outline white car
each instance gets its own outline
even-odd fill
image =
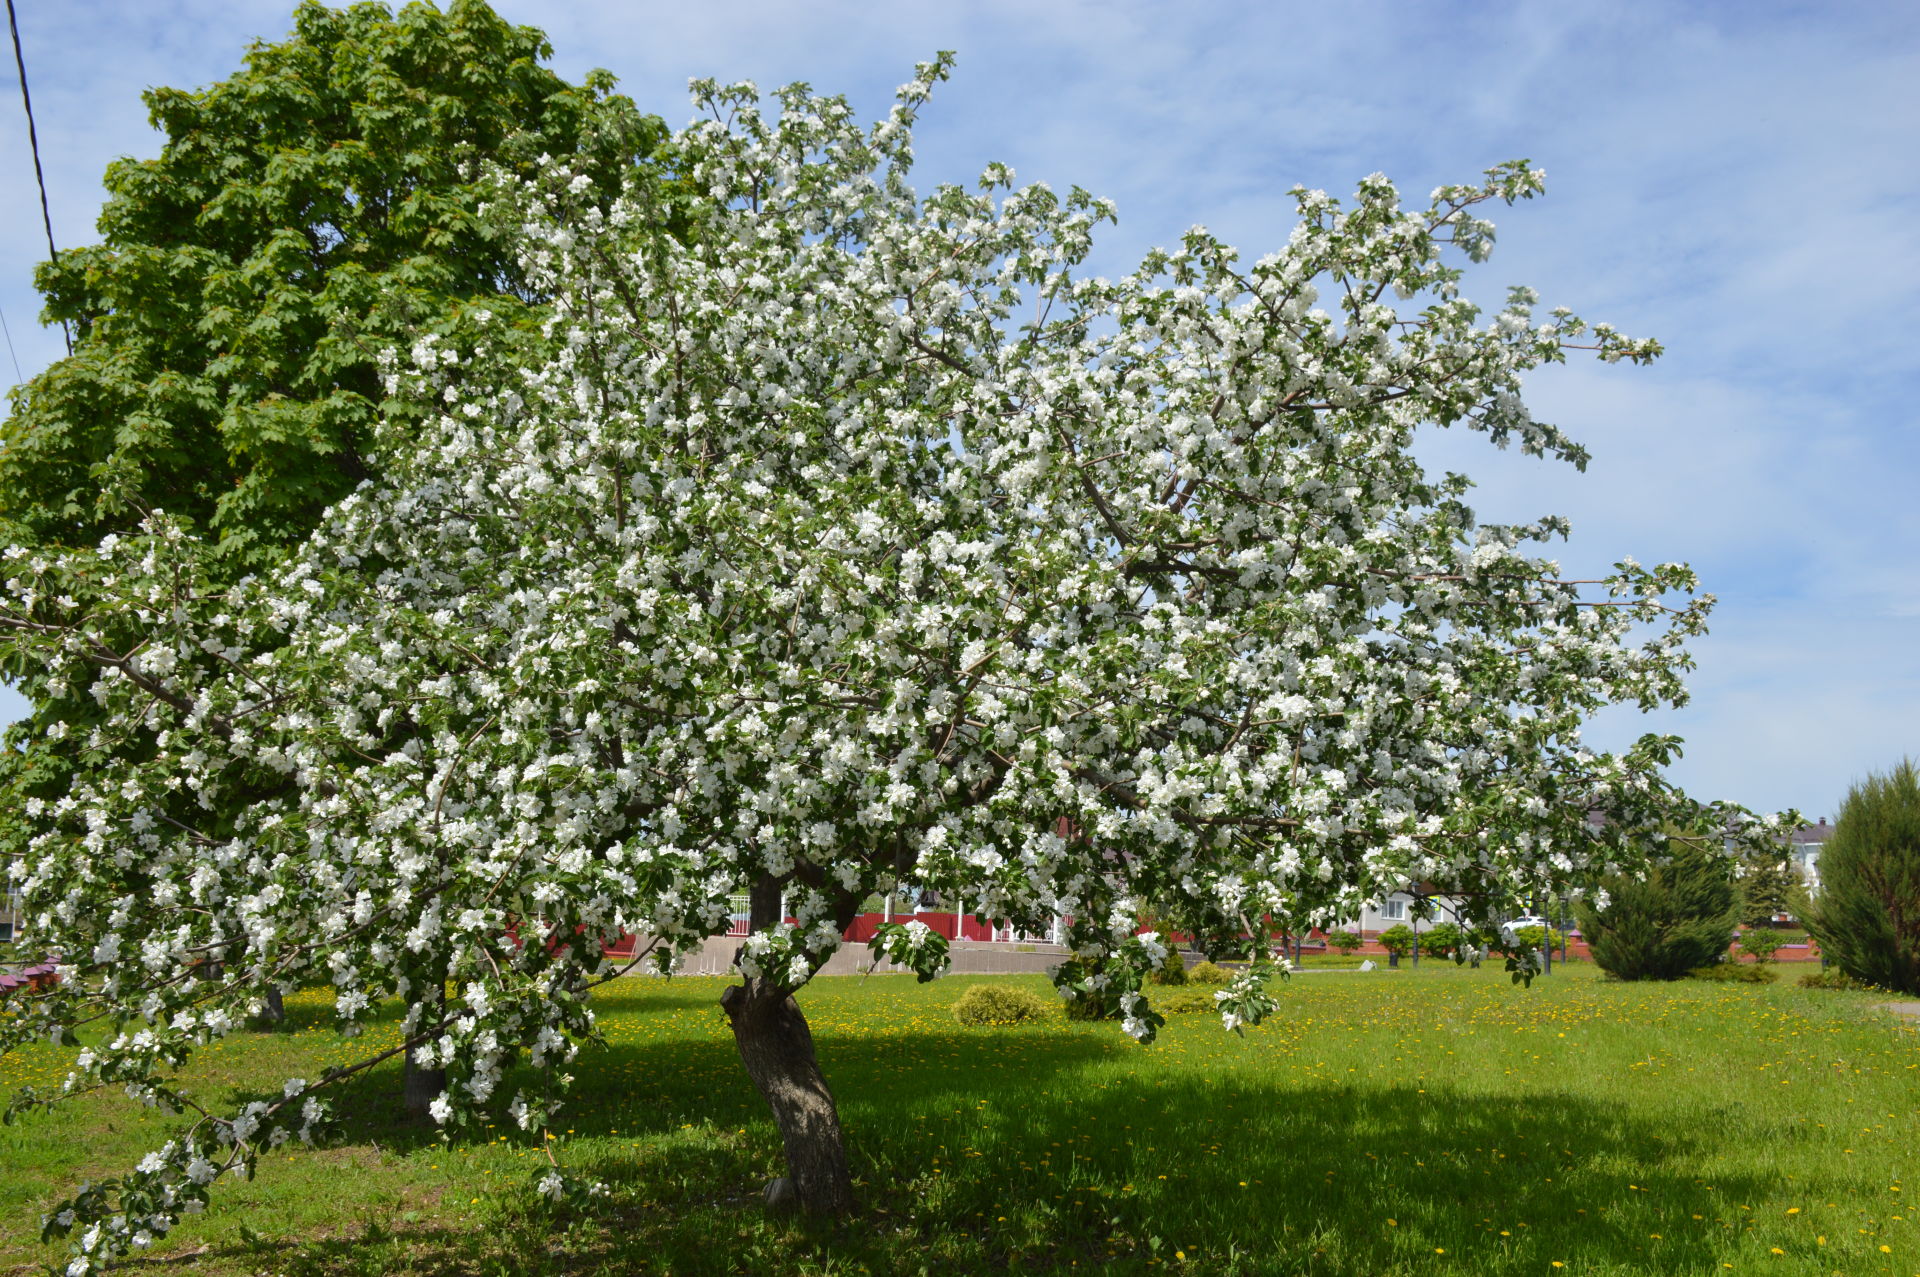
[[[1548,928],[1550,924],[1542,917],[1529,915],[1513,919],[1506,923],[1506,927],[1516,930],[1532,927]]]

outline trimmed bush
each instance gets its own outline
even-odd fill
[[[1537,925],[1514,929],[1514,935],[1517,946],[1524,949],[1560,948],[1563,939],[1562,933],[1557,929]]]
[[[1807,903],[1805,921],[1827,958],[1855,980],[1905,994],[1920,994],[1920,773],[1910,758],[1884,776],[1872,776],[1850,790],[1819,860],[1820,893]]]
[[[1190,981],[1183,955],[1176,949],[1169,946],[1168,956],[1161,967],[1150,973],[1148,978],[1151,983],[1162,986],[1184,986]]]
[[[1772,983],[1778,978],[1771,966],[1756,964],[1745,964],[1734,962],[1721,962],[1697,968],[1688,973],[1691,978],[1717,982],[1760,983]]]
[[[1724,954],[1742,902],[1730,862],[1718,852],[1675,840],[1669,843],[1667,859],[1651,867],[1645,880],[1615,875],[1602,881],[1611,900],[1603,910],[1584,900],[1576,906],[1578,922],[1595,963],[1611,976],[1623,980],[1675,980],[1713,964]]]
[[[1204,985],[1224,985],[1230,983],[1235,977],[1235,973],[1210,961],[1203,961],[1187,971],[1187,978],[1190,983]]]
[[[1398,924],[1382,932],[1376,939],[1391,955],[1404,955],[1412,949],[1414,942],[1414,933],[1404,924]]]
[[[1188,988],[1151,1000],[1152,1008],[1165,1015],[1215,1013],[1218,1007],[1210,993]]]
[[[1450,958],[1463,942],[1464,934],[1459,926],[1451,922],[1441,922],[1419,936],[1419,946],[1423,954],[1438,958]]]
[[[1759,963],[1771,963],[1777,951],[1787,943],[1788,937],[1782,932],[1768,928],[1756,928],[1744,932],[1739,941],[1739,947],[1742,952],[1751,956]]]
[[[1341,929],[1328,933],[1326,937],[1327,946],[1344,954],[1349,954],[1361,948],[1364,942],[1359,935],[1350,930]]]
[[[1067,1020],[1085,1022],[1098,1021],[1114,1018],[1114,1014],[1101,1000],[1078,996],[1064,1000],[1061,1005]]]
[[[1050,1008],[1046,1000],[1027,989],[996,984],[977,984],[968,988],[953,1005],[952,1012],[956,1021],[969,1026],[999,1026],[1033,1022],[1049,1018]]]
[[[1799,979],[1799,985],[1803,988],[1843,991],[1859,991],[1870,990],[1876,987],[1857,979],[1836,968],[1803,974]]]

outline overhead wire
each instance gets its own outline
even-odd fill
[[[11,338],[10,328],[5,321],[4,310],[0,308],[0,334],[4,334],[8,352],[15,371],[15,384],[23,383],[25,379],[20,368]]]
[[[27,75],[18,27],[14,0],[6,0],[7,15],[28,129],[30,147],[43,217],[43,222],[51,261],[57,263],[58,257],[52,229],[47,191],[40,155]],[[72,333],[64,319],[61,325],[68,356],[73,354]],[[10,333],[7,342],[11,350]]]

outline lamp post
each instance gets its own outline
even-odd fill
[[[1548,910],[1541,908],[1535,911],[1542,917],[1544,924],[1542,942],[1543,966],[1543,974],[1551,974],[1553,958],[1552,951],[1552,919],[1547,916]]]

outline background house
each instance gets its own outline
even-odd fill
[[[1414,920],[1416,896],[1410,887],[1391,893],[1377,904],[1364,907],[1358,918],[1345,920],[1329,928],[1351,930],[1368,939],[1374,938],[1382,931],[1397,925],[1404,925],[1422,930],[1441,922],[1460,922],[1460,902],[1453,897],[1427,890],[1419,897],[1425,901],[1424,915],[1417,925]]]
[[[1789,864],[1811,892],[1818,892],[1820,882],[1818,865],[1822,849],[1836,828],[1822,817],[1816,824],[1797,828],[1789,837]]]

